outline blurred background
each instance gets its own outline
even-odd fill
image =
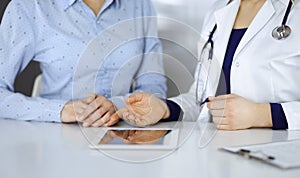
[[[202,25],[205,15],[210,7],[216,0],[152,0],[159,17],[158,22],[158,30],[163,45],[165,57],[164,55],[165,70],[168,80],[168,97],[176,96],[187,91],[193,82],[194,73],[196,66],[197,48],[197,44],[200,39],[200,34],[202,27]],[[172,41],[163,39],[166,37]],[[167,17],[170,20],[166,20]]]
[[[193,75],[196,65],[197,44],[203,21],[205,14],[209,8],[216,0],[152,0],[153,3],[157,11],[159,18],[158,22],[159,35],[162,41],[164,52],[164,56],[165,68],[168,79],[168,96],[175,96],[182,92],[186,92],[193,81]],[[40,72],[38,63],[33,62],[16,78],[15,87],[16,92],[21,92],[29,96],[31,95],[33,83],[35,78]],[[0,0],[0,19],[1,19],[6,6],[10,0]]]

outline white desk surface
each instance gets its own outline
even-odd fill
[[[294,139],[300,139],[300,131],[289,132],[285,131],[273,131],[269,129],[255,129],[240,131],[217,131],[215,136],[207,146],[201,149],[198,148],[198,144],[200,129],[196,127],[191,135],[181,147],[170,155],[154,161],[150,161],[143,163],[131,163],[114,159],[101,153],[101,152],[89,149],[87,141],[83,135],[80,127],[76,124],[67,125],[51,123],[43,123],[6,120],[0,119],[0,178],[66,178],[96,178],[100,177],[107,178],[114,177],[135,178],[194,178],[198,177],[229,178],[247,178],[270,177],[274,178],[291,177],[300,178],[300,169],[283,170],[254,160],[248,160],[242,157],[218,150],[219,147],[270,142]],[[129,155],[126,150],[121,153],[121,155]]]

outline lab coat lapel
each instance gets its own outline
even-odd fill
[[[237,48],[233,59],[235,60],[236,57],[247,44],[267,23],[275,13],[275,9],[274,8],[271,0],[267,0],[251,23],[243,37],[240,42]],[[271,35],[271,30],[270,33]]]
[[[215,45],[217,50],[215,50],[216,52],[216,56],[221,66],[222,66],[227,46],[229,39],[235,20],[237,13],[239,8],[240,0],[235,0],[226,6],[218,10],[214,13],[216,21],[217,27],[216,41]]]

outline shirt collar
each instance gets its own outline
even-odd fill
[[[81,0],[66,0],[64,1],[63,10],[69,9],[68,8],[73,5],[74,5],[76,1],[83,1]],[[105,4],[109,3],[108,4],[108,5],[113,4],[111,3],[115,2],[117,7],[120,7],[120,0],[106,0]]]
[[[288,6],[290,0],[279,0],[280,2],[286,6]],[[265,0],[268,1],[273,4],[273,1],[277,1],[275,0]],[[300,1],[300,0],[294,0],[293,1],[295,4],[299,1]],[[230,3],[234,1],[239,1],[239,2],[242,0],[231,0]],[[229,0],[226,1],[229,2]]]
[[[284,5],[288,6],[288,5],[290,1],[291,0],[280,0]],[[296,3],[297,0],[294,0],[292,1]]]
[[[74,4],[77,0],[65,0],[64,3],[65,1],[63,8],[65,10]]]

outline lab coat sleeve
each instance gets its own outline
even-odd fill
[[[200,108],[200,106],[196,104],[196,89],[197,81],[195,80],[194,82],[187,93],[182,94],[176,97],[170,98],[168,99],[178,104],[181,108],[184,114],[183,116],[183,120],[188,121],[194,121],[199,120],[204,121],[208,121],[210,120],[210,116],[208,108],[204,104],[203,108]],[[198,85],[199,85],[198,89],[202,88],[203,84],[203,80],[201,80],[202,79],[204,78],[205,72],[206,71],[202,70],[200,71],[200,81],[199,81]],[[210,83],[209,85],[208,83],[207,91],[204,95],[205,97],[212,96]],[[193,78],[197,78],[199,70],[198,71],[198,66],[195,73],[195,77]]]
[[[16,77],[28,64],[34,57],[35,48],[34,37],[34,26],[26,12],[31,9],[24,5],[23,6],[23,1],[17,0],[13,0],[8,6],[5,12],[0,28],[0,118],[10,119],[44,121],[49,121],[60,122],[60,113],[66,101],[56,100],[50,100],[38,97],[34,98],[25,96],[19,93],[14,93],[14,81]]]
[[[288,128],[288,125],[287,120],[285,115],[281,104],[275,103],[271,103],[270,105],[271,109],[272,119],[273,127],[271,127],[275,130],[286,129]]]
[[[201,90],[198,92],[202,92],[201,89],[203,89],[204,82],[203,79],[206,78],[206,71],[202,68],[200,72],[200,75],[198,75],[198,66],[196,70],[196,72],[194,76],[194,81],[188,92],[180,95],[176,97],[170,98],[168,99],[178,104],[181,108],[184,114],[183,116],[183,120],[189,121],[193,121],[200,120],[205,122],[206,121],[210,121],[210,113],[206,105],[206,103],[201,109],[200,106],[196,104],[196,97],[197,83],[197,79],[199,76],[198,90]],[[215,92],[215,88],[213,86],[217,83],[212,81],[207,83],[207,88],[204,95],[204,98],[211,96],[214,96]],[[201,95],[201,93],[198,94]]]
[[[166,119],[162,119],[161,122],[179,121],[183,120],[182,119],[183,114],[182,110],[178,104],[170,100],[166,100],[166,103],[169,109],[170,113],[169,117]]]
[[[286,103],[281,103],[282,106],[288,123],[288,130],[300,130],[300,102],[288,102]]]

